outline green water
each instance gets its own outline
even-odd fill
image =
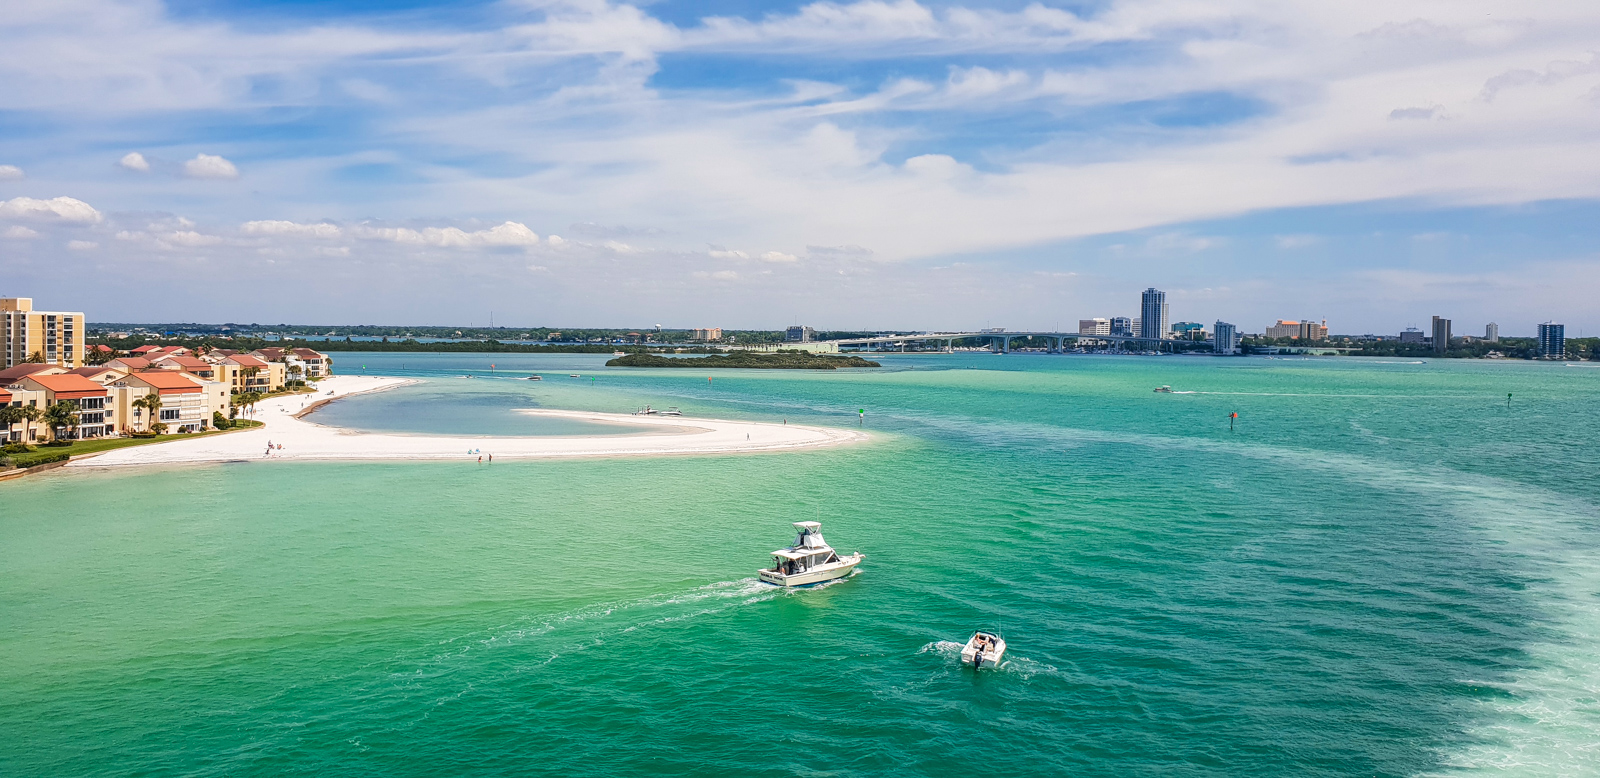
[[[0,775],[664,775],[1240,775],[1593,775],[1600,771],[1600,569],[1596,569],[1600,369],[1531,364],[995,356],[889,357],[886,371],[811,373],[605,370],[589,356],[365,355],[341,358],[341,371],[417,376],[425,392],[493,358],[498,370],[546,372],[544,383],[492,377],[450,393],[514,394],[538,406],[608,410],[678,404],[686,413],[854,426],[863,406],[874,443],[821,451],[723,457],[501,463],[249,463],[188,468],[57,472],[0,485]],[[753,582],[767,552],[792,540],[788,522],[820,517],[834,546],[868,553],[860,575],[819,589],[782,592]],[[1003,628],[1012,648],[1001,671],[979,674],[958,667],[953,644],[985,626]],[[344,401],[369,416],[406,398],[381,394]]]

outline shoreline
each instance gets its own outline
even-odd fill
[[[319,384],[320,398],[287,396],[263,401],[254,419],[266,426],[222,436],[172,441],[109,451],[89,459],[68,462],[66,468],[105,468],[257,461],[412,461],[435,460],[474,461],[480,456],[509,460],[671,456],[785,452],[842,445],[869,440],[869,434],[854,430],[717,419],[643,417],[625,414],[545,409],[517,409],[519,413],[642,428],[637,434],[589,436],[459,436],[366,432],[318,424],[303,418],[331,401],[416,383],[415,379],[366,376],[334,376]]]

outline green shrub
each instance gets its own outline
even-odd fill
[[[65,461],[70,459],[70,454],[63,452],[49,452],[36,454],[16,457],[13,461],[17,467],[30,467],[57,462]]]
[[[0,450],[7,454],[16,454],[29,453],[34,451],[35,447],[19,442],[5,444]]]

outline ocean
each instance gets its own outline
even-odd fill
[[[1448,360],[942,355],[885,355],[881,371],[616,370],[592,355],[336,354],[337,372],[417,377],[415,386],[338,401],[310,419],[362,429],[494,436],[617,432],[538,424],[520,406],[627,412],[648,404],[704,416],[866,428],[868,444],[774,454],[562,461],[324,463],[278,462],[109,470],[67,469],[0,484],[0,775],[704,775],[779,776],[974,775],[1600,775],[1600,424],[1600,371],[1589,366]],[[801,520],[820,520],[832,546],[867,554],[857,576],[814,589],[778,591],[753,577]],[[1000,669],[978,673],[958,665],[957,646],[978,628],[1003,630],[1010,649]]]

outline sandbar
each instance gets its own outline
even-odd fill
[[[865,432],[801,425],[683,417],[666,417],[528,408],[519,412],[598,423],[621,424],[642,428],[639,434],[584,436],[451,436],[366,432],[315,424],[315,414],[305,414],[313,405],[351,395],[389,389],[412,382],[407,379],[366,376],[336,376],[320,381],[316,394],[275,397],[258,403],[255,420],[265,422],[265,427],[217,435],[124,448],[74,460],[67,467],[112,467],[220,462],[289,460],[476,460],[481,455],[506,460],[748,453],[786,451],[839,445],[867,440]]]

